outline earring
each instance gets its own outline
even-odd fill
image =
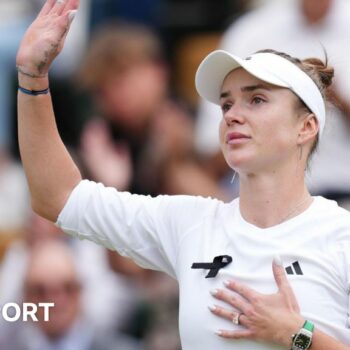
[[[300,146],[299,151],[299,160],[303,159],[302,158],[302,147],[300,144],[299,148]]]
[[[235,170],[232,178],[230,182],[232,184],[233,183],[237,173]]]

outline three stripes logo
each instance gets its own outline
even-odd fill
[[[298,261],[296,261],[292,263],[292,265],[286,267],[285,270],[288,275],[295,275],[293,274],[299,275],[303,275],[303,273],[300,266]]]

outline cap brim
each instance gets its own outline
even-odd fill
[[[288,87],[288,84],[286,84],[269,72],[253,63],[249,59],[242,59],[223,50],[216,50],[208,55],[201,63],[196,73],[195,82],[196,88],[200,96],[207,100],[216,104],[220,104],[220,92],[225,78],[231,71],[241,67],[254,76],[261,80],[277,86]]]

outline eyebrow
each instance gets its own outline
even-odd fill
[[[261,89],[269,91],[271,91],[271,88],[266,85],[262,84],[255,84],[257,85],[246,86],[242,87],[241,90],[243,92],[251,92],[256,90]],[[220,94],[220,99],[228,97],[231,95],[230,91],[225,91]]]

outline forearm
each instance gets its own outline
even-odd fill
[[[317,329],[316,328],[313,335],[312,346],[311,344],[310,350],[349,350],[350,348],[350,347],[343,344],[338,341],[332,337],[329,336]]]
[[[31,195],[33,209],[39,214],[52,221],[56,220],[68,197],[72,190],[81,179],[81,174],[70,156],[59,135],[56,124],[50,94],[37,96],[31,96],[18,92],[18,134],[21,157],[28,182]],[[32,78],[19,74],[19,85],[30,90],[42,90],[48,87],[48,78]]]

